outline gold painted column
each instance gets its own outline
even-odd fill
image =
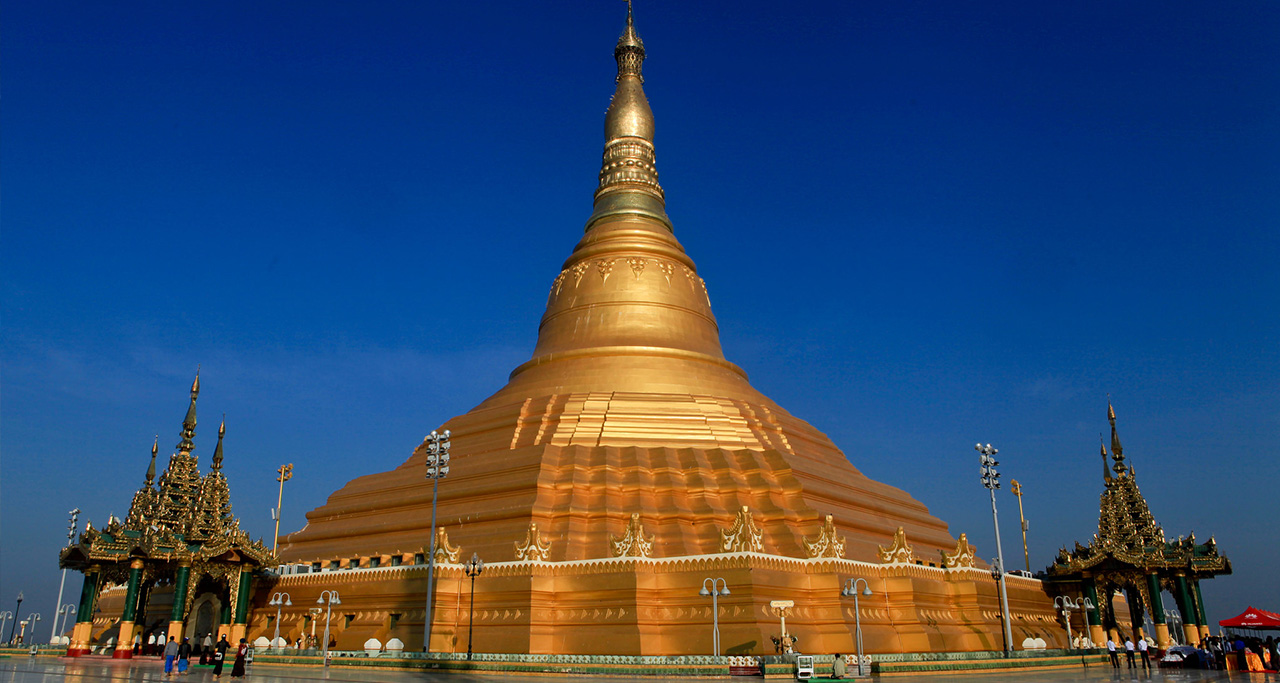
[[[135,626],[136,607],[138,601],[142,570],[144,565],[143,560],[134,558],[131,562],[127,591],[122,617],[119,627],[116,646],[112,656],[115,659],[130,659],[133,655],[132,649]]]
[[[247,630],[248,610],[250,595],[250,588],[252,576],[250,570],[244,568],[239,575],[239,584],[235,600],[234,615],[234,620],[231,628],[229,640],[233,646],[237,646],[240,639],[246,637]]]
[[[168,626],[167,635],[177,642],[181,643],[183,636],[187,592],[190,572],[190,561],[181,561],[177,570],[174,585],[174,595],[170,621]]]
[[[1091,574],[1087,572],[1083,574],[1082,581],[1085,594],[1095,606],[1095,610],[1085,610],[1089,629],[1089,638],[1097,645],[1103,645],[1106,640],[1106,633],[1102,627],[1101,612],[1103,607],[1099,600],[1095,582]]]
[[[1199,580],[1192,580],[1191,586],[1192,590],[1192,596],[1195,600],[1198,616],[1199,614],[1199,631],[1202,639],[1208,638],[1212,635],[1205,610]]]
[[[85,570],[83,587],[75,625],[66,655],[70,657],[76,657],[92,653],[92,638],[93,616],[98,590],[100,568],[95,565]]]
[[[1193,597],[1191,596],[1185,574],[1179,572],[1175,578],[1176,596],[1183,621],[1183,633],[1186,644],[1195,646],[1199,641],[1199,631]]]
[[[1156,645],[1162,649],[1166,649],[1172,644],[1164,612],[1159,579],[1156,574],[1152,573],[1147,575],[1148,592],[1152,603],[1148,606],[1154,626]]]

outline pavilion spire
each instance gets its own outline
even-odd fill
[[[1108,464],[1108,453],[1101,433],[1099,435],[1101,456],[1102,458],[1104,481],[1109,483],[1112,479],[1111,474]]]
[[[200,388],[199,377],[199,365],[190,391],[190,402],[188,410],[183,422],[180,442],[176,447],[178,451],[188,453],[195,448],[193,440],[197,423],[197,417],[196,404]]]
[[[665,195],[658,181],[654,143],[654,117],[643,90],[642,66],[646,55],[643,43],[635,29],[631,4],[629,0],[626,25],[615,46],[614,54],[617,65],[616,88],[605,118],[605,145],[593,213],[587,224],[588,230],[601,219],[622,214],[628,214],[655,219],[670,230],[671,224],[665,212]]]
[[[146,486],[148,487],[152,486],[155,478],[156,468],[156,462],[158,451],[158,435],[156,435],[151,452],[150,464],[146,472],[145,481]]]
[[[225,415],[224,415],[218,431],[218,439],[212,459],[211,469],[216,472],[221,469],[223,458],[223,441],[225,434]]]
[[[1114,470],[1117,475],[1123,475],[1126,470],[1122,446],[1118,434],[1116,423],[1116,415],[1113,407],[1110,401],[1108,401],[1108,418],[1110,423],[1111,433],[1111,443],[1112,457],[1115,463]]]

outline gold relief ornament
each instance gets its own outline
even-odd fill
[[[733,525],[730,529],[721,531],[720,553],[740,552],[763,552],[762,532],[754,522],[752,514],[747,506],[742,506],[738,512]]]
[[[437,536],[435,554],[435,562],[438,564],[458,564],[461,551],[460,547],[451,546],[444,527],[437,528]]]
[[[610,542],[612,549],[613,557],[641,557],[648,558],[652,556],[652,544],[654,540],[654,536],[645,537],[643,526],[638,513],[632,513],[625,533],[621,539],[610,534]]]
[[[845,554],[845,539],[837,535],[832,516],[828,514],[818,536],[813,541],[806,537],[803,541],[809,558],[843,558]]]
[[[890,547],[878,546],[880,561],[885,564],[896,563],[910,563],[914,561],[913,547],[907,544],[906,536],[904,528],[900,526],[896,530],[893,541]]]
[[[970,567],[974,566],[975,549],[969,544],[966,533],[961,533],[956,548],[951,554],[941,550],[943,567],[951,569],[958,568]]]
[[[536,523],[531,523],[527,532],[526,538],[523,543],[515,542],[516,559],[523,561],[546,561],[551,547],[551,543],[542,539]]]

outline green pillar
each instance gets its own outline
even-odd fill
[[[1175,585],[1176,589],[1175,596],[1184,625],[1192,625],[1196,623],[1193,610],[1190,599],[1186,577],[1183,575],[1178,575],[1175,580]]]
[[[170,621],[179,622],[183,621],[185,614],[185,598],[187,591],[187,586],[189,579],[190,567],[186,566],[179,566],[176,574],[174,586],[174,594],[173,604]]]
[[[247,624],[248,612],[248,607],[250,600],[250,588],[252,577],[250,572],[246,571],[242,571],[240,575],[239,587],[235,615],[235,624]]]
[[[1204,626],[1208,626],[1207,617],[1205,613],[1199,580],[1192,581],[1192,594],[1195,604],[1198,621],[1198,625]]]
[[[1101,612],[1103,607],[1099,602],[1096,587],[1096,583],[1092,577],[1086,577],[1082,579],[1084,591],[1086,596],[1097,608],[1093,610],[1085,610],[1088,622],[1091,626],[1101,626]]]
[[[88,622],[92,621],[98,590],[98,581],[99,573],[96,568],[85,571],[81,598],[77,615],[77,622]]]
[[[134,566],[130,568],[127,592],[124,605],[122,617],[122,621],[129,622],[133,622],[136,615],[136,605],[137,605],[142,568]]]
[[[219,625],[228,625],[231,623],[232,615],[232,608],[229,602],[223,602],[220,614]]]
[[[1159,580],[1157,575],[1153,573],[1147,576],[1148,589],[1151,597],[1150,613],[1154,624],[1165,624],[1166,622],[1162,601],[1161,590]]]

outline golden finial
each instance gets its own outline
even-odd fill
[[[211,467],[213,471],[220,471],[223,459],[223,439],[225,435],[225,415],[224,413],[218,432],[218,441],[212,459]]]
[[[177,447],[177,451],[188,453],[194,449],[193,440],[197,423],[197,417],[196,404],[199,391],[199,377],[200,367],[198,364],[196,374],[191,389],[191,395],[189,409],[184,419],[181,434],[181,441]]]
[[[199,377],[200,369],[200,364],[198,364],[196,373],[191,389],[191,393],[193,399],[197,397],[200,389]]]
[[[155,475],[155,465],[158,452],[158,435],[156,435],[151,452],[150,464],[146,473],[146,483],[148,487],[153,483]]]

